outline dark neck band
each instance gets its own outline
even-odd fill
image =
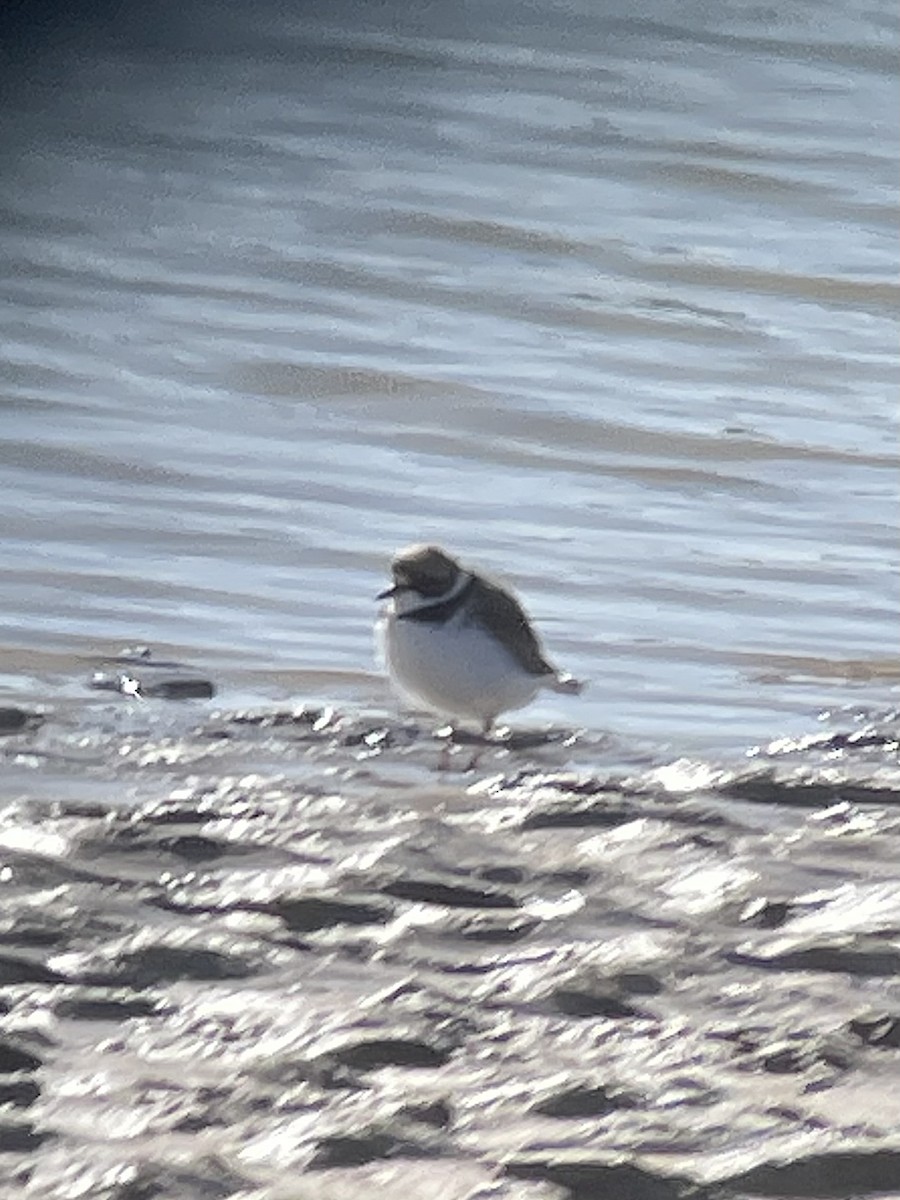
[[[442,623],[454,616],[470,595],[476,579],[472,575],[463,588],[458,592],[445,600],[397,615],[399,620],[410,620],[423,623]]]

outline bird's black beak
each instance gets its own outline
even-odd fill
[[[376,597],[377,600],[382,600],[391,598],[403,590],[402,586],[398,584],[394,584],[394,585],[378,594]]]

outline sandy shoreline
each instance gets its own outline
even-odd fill
[[[2,740],[13,793],[0,818],[3,884],[0,1176],[7,1196],[339,1198],[361,1188],[366,1194],[529,1200],[595,1196],[762,1195],[863,1194],[900,1187],[895,1078],[900,1010],[897,859],[900,837],[895,731],[886,723],[829,734],[749,760],[740,770],[696,762],[605,768],[603,744],[557,734],[547,744],[495,749],[475,772],[434,772],[439,744],[412,724],[320,710],[186,717],[155,732],[148,703],[142,732],[58,727],[55,716]]]

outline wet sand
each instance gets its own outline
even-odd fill
[[[426,724],[327,708],[214,713],[211,705],[99,696],[85,706],[48,708],[1,739],[9,802],[2,812],[3,912],[0,1003],[0,1177],[4,1196],[106,1200],[339,1200],[354,1195],[466,1200],[875,1195],[900,1190],[900,947],[898,720],[856,719],[730,762],[657,761],[603,738],[559,729],[525,730],[486,750],[471,770],[472,745],[452,745],[449,770],[436,770],[443,746]]]

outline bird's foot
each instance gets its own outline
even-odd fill
[[[461,728],[451,724],[437,728],[434,736],[443,742],[437,768],[441,772],[452,770],[452,761],[458,749],[468,746],[473,748],[473,752],[466,765],[460,768],[462,773],[468,773],[476,769],[486,748],[496,744],[496,740],[491,723],[484,723],[480,731]]]

